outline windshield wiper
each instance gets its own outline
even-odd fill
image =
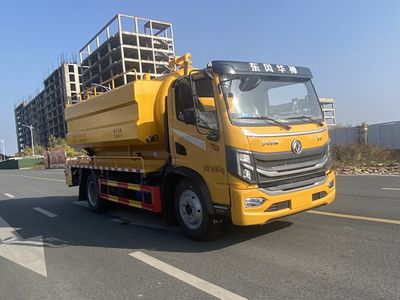
[[[304,120],[309,120],[309,121],[322,127],[324,124],[325,123],[316,120],[309,116],[301,115],[303,116],[297,116],[285,118],[285,120],[297,119]]]
[[[272,122],[281,127],[287,130],[290,130],[291,128],[291,126],[289,126],[278,121],[272,118],[265,116],[257,116],[253,117],[240,117],[236,119],[250,119],[261,120],[268,121]]]

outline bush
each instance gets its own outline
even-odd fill
[[[63,149],[66,153],[67,157],[77,156],[79,155],[83,155],[85,154],[85,150],[77,151],[69,145],[68,145],[66,140],[64,138],[58,137],[51,135],[48,140],[49,150],[56,150]]]
[[[28,156],[32,156],[33,153],[32,148],[33,147],[25,146],[21,151],[20,156],[24,157]],[[39,145],[35,145],[34,148],[35,155],[43,155],[45,150],[45,148],[43,146]]]
[[[333,164],[334,167],[354,166],[365,165],[374,165],[382,163],[387,163],[391,162],[400,161],[400,152],[383,148],[373,145],[362,145],[354,144],[345,146],[341,145],[335,145],[332,150]]]

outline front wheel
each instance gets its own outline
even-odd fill
[[[221,226],[220,221],[212,214],[208,213],[205,203],[204,197],[198,189],[188,180],[182,180],[175,189],[174,202],[175,214],[178,222],[185,234],[189,237],[196,240],[203,240],[211,238],[218,234]]]

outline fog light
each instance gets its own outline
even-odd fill
[[[329,182],[328,187],[329,188],[333,188],[335,184],[334,181],[335,180],[333,180]]]
[[[248,207],[257,207],[262,205],[266,200],[267,199],[261,198],[246,198],[245,201],[245,205],[246,209]]]

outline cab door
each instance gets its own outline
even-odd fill
[[[217,90],[212,79],[204,74],[197,74],[192,77],[192,85],[188,77],[182,78],[175,83],[172,93],[171,110],[169,114],[170,118],[170,145],[171,153],[174,165],[186,167],[195,171],[202,176],[206,183],[210,192],[214,204],[230,205],[229,190],[227,183],[227,176],[223,128],[219,114],[221,110],[215,96]]]

